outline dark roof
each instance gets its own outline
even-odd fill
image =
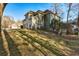
[[[53,13],[53,12],[47,9],[47,10],[44,11],[44,13]]]
[[[34,13],[34,11],[30,11],[27,13]]]
[[[39,13],[43,13],[43,11],[39,10],[35,12]]]
[[[57,13],[53,13],[52,11],[47,9],[47,10],[44,11],[45,14],[49,14],[47,13],[53,14],[60,18],[61,18]]]
[[[26,16],[28,14],[33,14],[34,12],[35,11],[31,11],[27,12],[24,16]]]
[[[30,13],[31,14],[35,16],[36,15],[39,13],[44,14],[53,14],[60,18],[62,17],[58,16],[58,14],[54,13],[50,10],[46,9],[48,10],[43,11],[39,10],[35,12],[34,11],[30,11],[25,14],[25,16]]]

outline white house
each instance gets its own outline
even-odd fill
[[[25,14],[25,19],[23,21],[23,26],[24,28],[33,29],[40,29],[45,28],[46,29],[50,29],[50,26],[52,22],[54,17],[57,19],[58,19],[60,18],[56,15],[54,15],[54,13],[49,10],[41,11],[39,10],[35,12],[31,11]]]
[[[31,12],[29,12],[25,15],[25,19],[23,20],[23,24],[25,28],[34,29],[32,28],[36,29],[39,28],[43,25],[42,20],[42,16],[41,18],[42,15],[35,12],[29,11]]]
[[[11,24],[11,26],[10,24],[8,28],[13,29],[18,29],[18,26],[15,24]]]

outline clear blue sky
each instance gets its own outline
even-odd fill
[[[7,15],[5,16],[10,16],[14,17],[15,20],[23,20],[24,18],[24,14],[31,10],[33,11],[42,10],[50,9],[51,8],[51,4],[47,3],[9,3],[6,7],[3,14],[4,16]]]

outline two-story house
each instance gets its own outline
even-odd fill
[[[47,10],[43,11],[39,10],[35,12],[31,11],[29,11],[29,12],[25,14],[25,19],[23,20],[23,24],[24,28],[34,29],[32,28],[37,29],[42,29],[42,28],[46,29],[50,29],[52,27],[50,26],[54,18],[58,20],[59,20],[59,17],[52,12],[53,11]]]

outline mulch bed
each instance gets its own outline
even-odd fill
[[[79,39],[79,36],[77,35],[64,35],[63,37],[66,39],[74,40]]]

